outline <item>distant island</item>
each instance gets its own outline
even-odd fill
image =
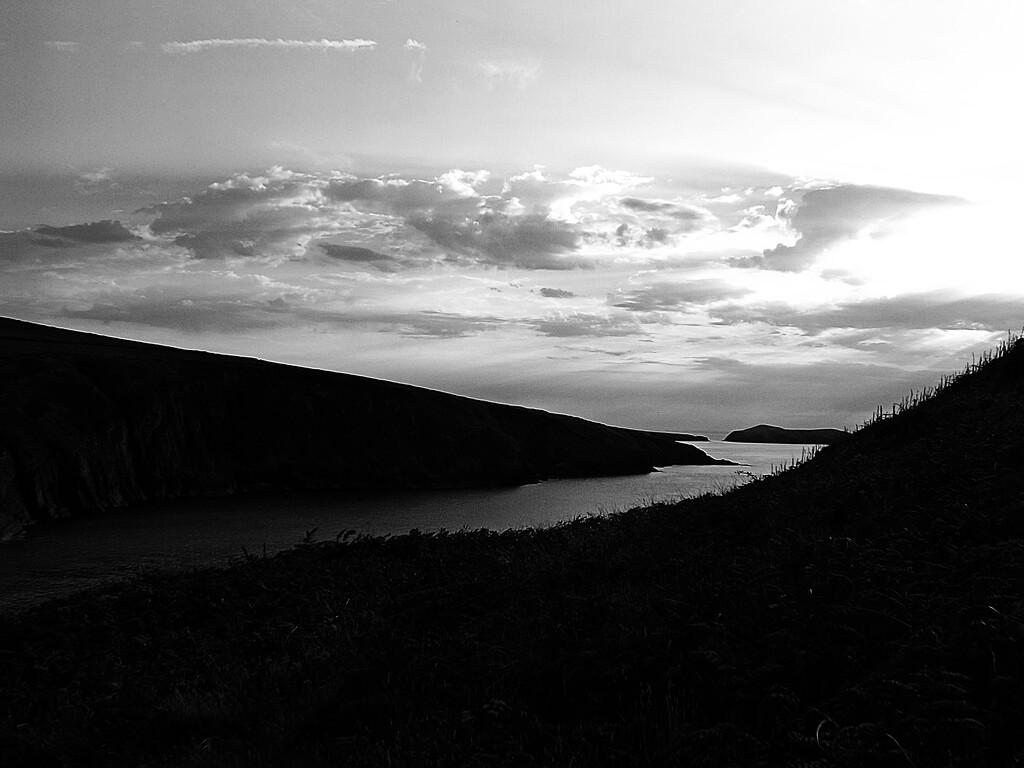
[[[0,531],[38,520],[132,505],[151,500],[276,489],[433,488],[515,485],[553,478],[645,473],[670,464],[727,464],[682,441],[703,439],[698,436],[621,428],[529,408],[492,403],[396,383],[245,358],[172,348],[0,318]]]
[[[797,444],[832,444],[849,434],[841,430],[832,428],[812,429],[791,429],[775,426],[762,424],[750,428],[732,431],[723,440],[727,442]]]

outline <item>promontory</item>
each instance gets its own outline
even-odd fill
[[[683,464],[727,464],[682,441],[696,436],[621,428],[534,409],[482,401],[398,383],[247,358],[178,349],[0,318],[0,530],[42,519],[133,505],[150,500],[276,489],[425,488],[512,485],[552,478],[644,473],[660,466]]]

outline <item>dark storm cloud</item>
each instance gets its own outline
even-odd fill
[[[539,291],[540,295],[547,298],[570,298],[575,297],[575,293],[571,291],[560,289],[543,287]]]
[[[659,311],[677,309],[689,309],[719,300],[737,298],[750,293],[748,289],[740,288],[722,280],[714,279],[698,279],[682,282],[660,282],[630,292],[620,299],[616,296],[610,301],[614,306],[636,312]]]
[[[80,243],[87,243],[91,244],[127,242],[140,239],[118,221],[112,220],[103,220],[89,223],[56,227],[43,225],[36,228],[33,242],[37,244],[52,247],[70,247]]]
[[[873,236],[884,236],[895,223],[913,214],[929,208],[959,204],[965,202],[959,198],[921,193],[900,189],[874,186],[843,185],[827,188],[805,190],[792,211],[780,208],[779,218],[788,219],[789,224],[800,236],[793,246],[783,244],[765,250],[761,256],[750,257],[733,261],[737,266],[754,267],[779,271],[800,272],[812,265],[820,254],[834,244],[853,238],[866,229],[870,229]]]
[[[409,223],[441,247],[495,264],[516,266],[529,269],[570,269],[584,266],[586,262],[565,253],[576,248],[579,237],[572,225],[537,214],[515,216],[487,213],[474,218],[460,218],[438,215],[427,218],[412,218]]]

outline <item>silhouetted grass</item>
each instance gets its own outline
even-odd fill
[[[0,621],[0,765],[308,765],[556,765],[919,766],[1018,765],[1024,753],[1024,343],[1011,341],[1001,351],[795,467],[720,495],[580,520],[542,530],[421,534],[326,543],[309,542],[276,557],[249,556],[228,569],[144,576],[132,582],[82,593]]]

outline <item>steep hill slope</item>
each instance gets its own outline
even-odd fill
[[[697,448],[677,442],[692,436],[615,428],[564,415],[491,403],[374,379],[126,341],[0,318],[0,526],[161,498],[273,488],[416,487],[516,484],[551,477],[641,473],[663,465],[718,463]]]

